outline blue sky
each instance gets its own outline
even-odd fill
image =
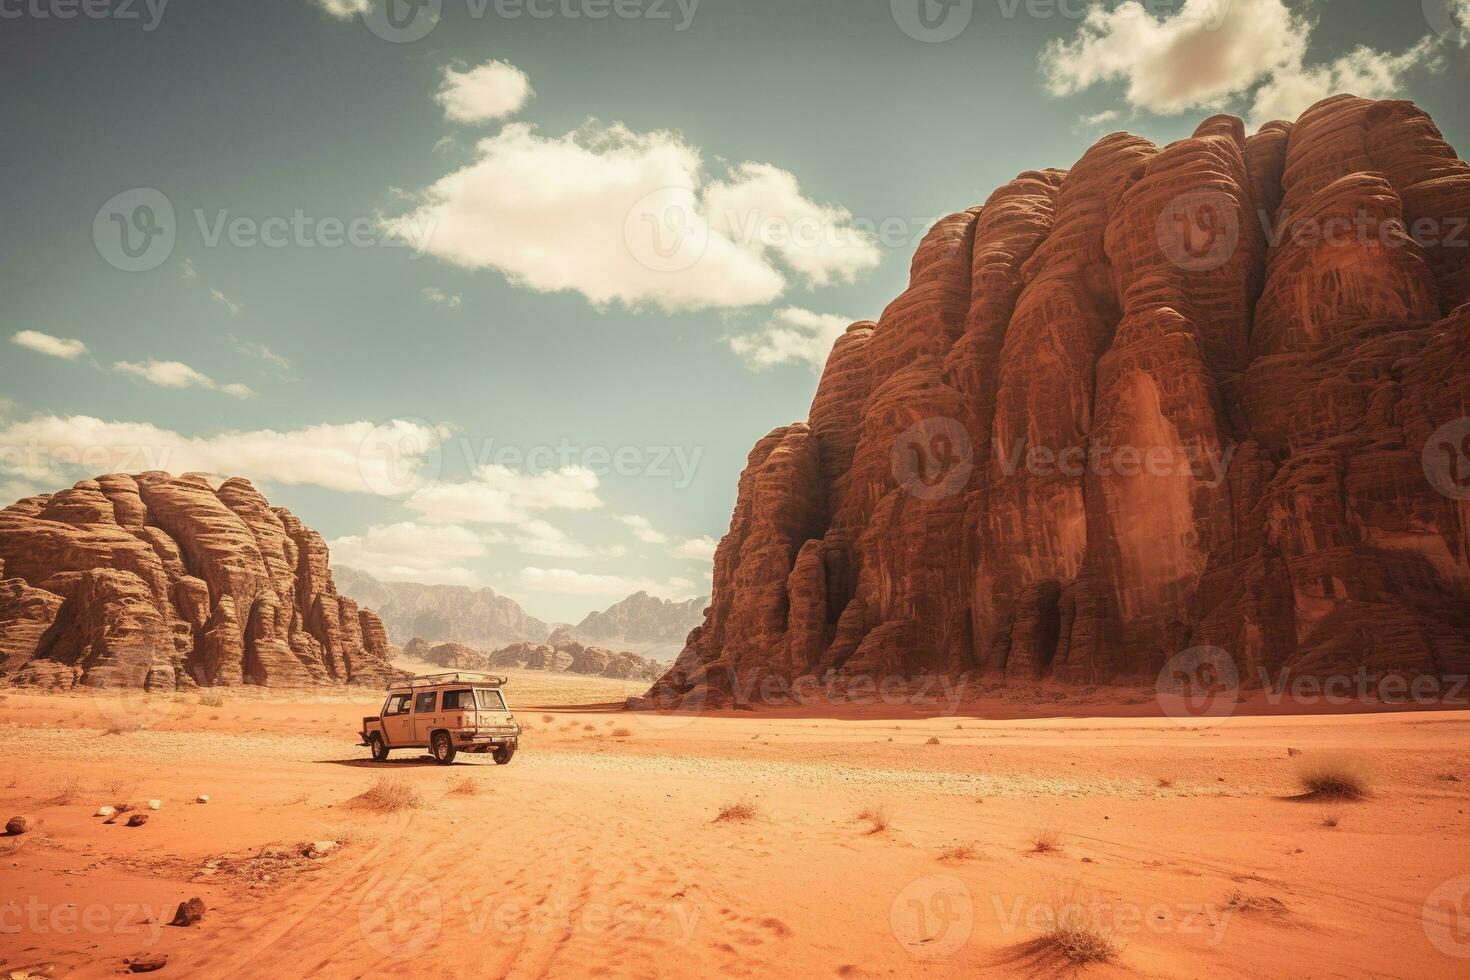
[[[874,318],[904,286],[913,246],[934,217],[978,203],[1021,170],[1070,164],[1099,136],[1124,127],[1161,143],[1187,135],[1204,115],[1227,110],[1254,122],[1291,115],[1335,91],[1417,100],[1462,149],[1470,130],[1462,24],[1470,0],[1402,2],[1247,0],[1090,4],[1060,0],[586,0],[434,0],[396,32],[379,0],[175,0],[92,6],[60,0],[0,0],[1,160],[7,173],[1,229],[0,496],[52,489],[104,469],[200,469],[248,477],[327,536],[338,558],[390,578],[493,586],[547,620],[574,620],[639,588],[676,598],[706,591],[712,543],[727,527],[739,471],[753,442],[773,427],[805,416],[825,348],[850,319]]]

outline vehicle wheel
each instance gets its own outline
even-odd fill
[[[497,765],[506,765],[511,761],[515,753],[515,747],[511,746],[503,746],[495,749],[493,756],[494,760]]]
[[[456,755],[456,749],[450,736],[447,732],[437,732],[433,737],[431,745],[433,755],[437,762],[442,765],[452,764]]]
[[[374,733],[369,736],[369,745],[372,758],[375,761],[380,762],[387,761],[390,750],[384,741],[381,735],[377,733]]]

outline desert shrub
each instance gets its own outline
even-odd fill
[[[942,850],[938,856],[939,861],[947,863],[960,863],[971,860],[977,856],[977,850],[972,846],[967,844],[951,845]]]
[[[613,729],[610,733],[611,737],[618,738],[630,738],[633,734],[632,730],[625,727],[620,727]]]
[[[745,822],[753,820],[760,814],[755,805],[746,799],[724,805],[713,820],[718,823],[729,822]]]
[[[1365,760],[1355,756],[1340,754],[1303,759],[1297,768],[1297,781],[1307,795],[1318,798],[1352,800],[1359,799],[1368,795],[1373,773]]]
[[[462,776],[450,782],[448,793],[452,796],[477,796],[481,789],[480,784],[469,776]]]
[[[875,804],[864,808],[856,816],[856,820],[869,823],[869,835],[881,833],[889,828],[890,820],[886,808],[881,804]]]
[[[1048,828],[1037,833],[1033,840],[1031,852],[1038,854],[1056,853],[1062,850],[1061,835],[1056,829]]]
[[[349,806],[378,813],[396,812],[407,809],[416,809],[424,807],[424,802],[418,791],[401,779],[385,777],[380,779],[366,791],[348,801]]]

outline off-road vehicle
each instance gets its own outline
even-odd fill
[[[370,748],[374,761],[385,761],[393,749],[429,749],[436,761],[445,766],[453,762],[458,752],[491,753],[497,765],[509,764],[516,751],[521,731],[502,694],[506,678],[496,675],[462,671],[418,676],[409,680],[390,683],[380,715],[363,718],[360,744]]]

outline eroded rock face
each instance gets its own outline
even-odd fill
[[[1068,171],[1030,171],[994,193],[985,204],[940,220],[915,254],[909,287],[875,323],[857,323],[835,344],[806,422],[778,429],[757,444],[742,475],[730,530],[716,550],[711,608],[673,668],[649,692],[654,701],[758,699],[765,681],[971,673],[1092,683],[1154,678],[1170,657],[1193,646],[1216,645],[1233,656],[1246,685],[1280,673],[1470,672],[1470,432],[1452,428],[1470,409],[1470,171],[1413,104],[1338,97],[1247,138],[1239,119],[1216,117],[1165,149],[1124,133],[1105,138]]]
[[[660,668],[657,662],[630,652],[618,652],[594,646],[586,646],[566,638],[558,639],[555,645],[519,643],[488,653],[458,643],[430,644],[416,637],[403,648],[406,656],[452,670],[494,671],[512,668],[567,673],[616,679],[636,679],[651,680],[658,676]]]
[[[201,685],[300,685],[333,682],[379,683],[392,675],[386,634],[377,618],[336,593],[322,539],[285,510],[273,509],[247,481],[232,478],[215,491],[204,477],[148,473],[137,476],[108,475],[46,497],[31,498],[0,511],[0,674],[18,683],[67,686],[85,684],[173,689]]]

